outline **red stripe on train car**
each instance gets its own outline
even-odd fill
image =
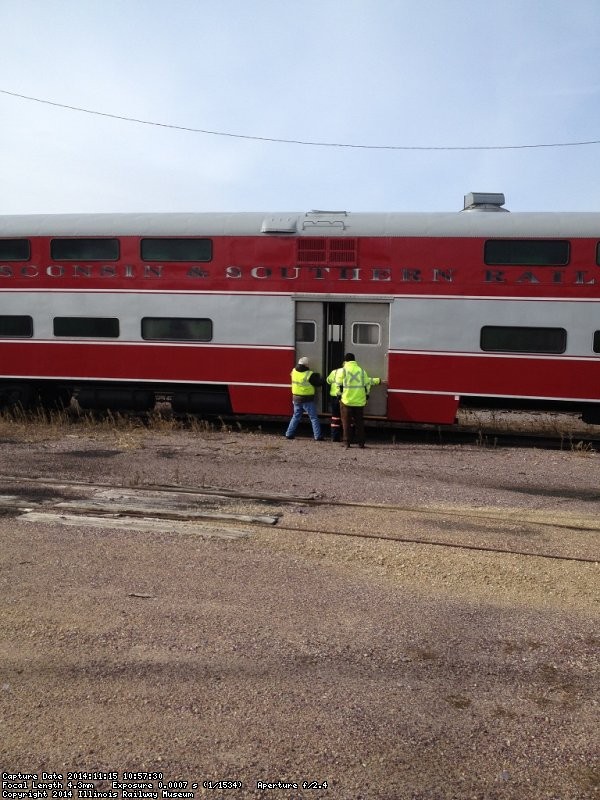
[[[13,342],[3,341],[1,347],[0,376],[35,378],[55,378],[73,380],[141,381],[207,383],[287,384],[294,361],[294,349],[245,347],[241,348],[210,346],[211,347],[119,343],[45,342],[25,341]]]
[[[518,357],[514,355],[492,355],[405,353],[389,353],[389,385],[391,389],[434,393],[438,392],[462,395],[538,398],[553,398],[567,400],[600,400],[600,360],[578,359],[571,357]]]

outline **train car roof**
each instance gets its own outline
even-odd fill
[[[131,213],[16,215],[0,215],[0,237],[63,236],[257,236],[348,236],[479,237],[585,237],[600,238],[600,212],[511,212],[467,211],[448,213],[396,213],[320,211],[307,212],[169,213]]]

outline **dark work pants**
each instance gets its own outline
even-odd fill
[[[330,433],[332,441],[340,441],[341,435],[340,397],[335,397],[330,395],[329,399],[330,403],[331,416],[330,425]]]
[[[342,402],[340,404],[343,433],[343,440],[345,444],[349,445],[351,441],[351,429],[353,423],[356,442],[363,447],[365,442],[364,419],[364,406],[347,406]]]

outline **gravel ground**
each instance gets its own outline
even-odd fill
[[[143,429],[130,426],[26,426],[1,427],[0,493],[19,493],[20,478],[43,477],[137,487],[153,484],[219,488],[307,498],[290,507],[272,500],[268,508],[282,516],[277,526],[256,528],[245,538],[225,540],[204,527],[190,534],[30,523],[13,514],[0,516],[0,765],[8,773],[76,770],[161,771],[166,781],[196,781],[195,797],[366,798],[377,800],[579,800],[600,797],[598,753],[598,564],[365,538],[361,534],[478,545],[599,559],[599,454],[573,446],[561,451],[491,447],[371,438],[365,451],[302,438],[288,442],[272,431]],[[400,510],[351,506],[336,509],[307,502],[318,499],[394,505]],[[241,781],[242,788],[219,790],[202,787],[203,780]],[[259,783],[298,782],[300,789],[258,788]],[[327,789],[302,789],[302,781],[327,782]],[[256,508],[250,501],[239,501],[239,512]],[[95,781],[96,791],[107,790],[110,784]],[[33,491],[21,480],[23,496]]]

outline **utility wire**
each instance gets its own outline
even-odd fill
[[[399,145],[374,145],[289,139],[252,135],[202,129],[135,118],[79,107],[21,94],[0,88],[0,93],[21,99],[69,110],[138,124],[215,136],[257,141],[318,147],[345,148],[371,150],[422,151],[488,151],[572,147],[595,145],[600,144],[600,140],[510,145],[466,146],[421,146]]]

